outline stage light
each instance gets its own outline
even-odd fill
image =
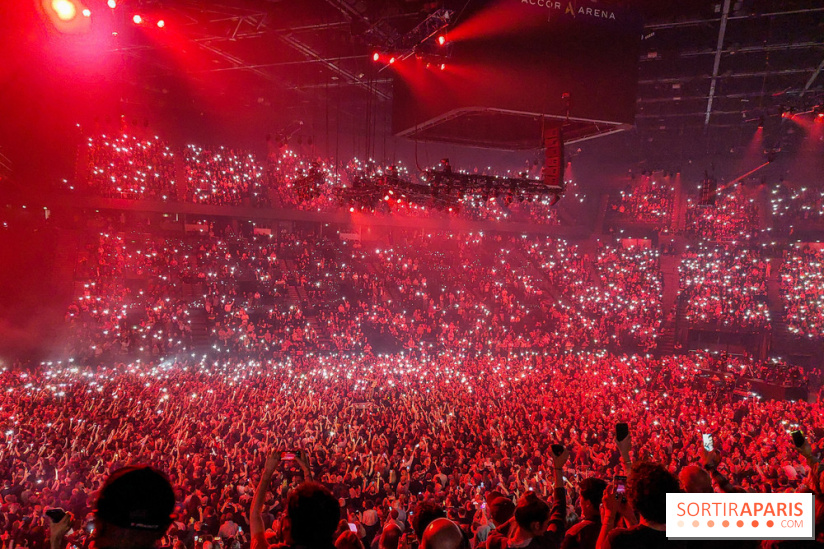
[[[165,26],[165,21],[161,19],[157,22],[157,26],[160,28],[164,28]]]
[[[138,25],[142,23],[143,21],[142,17],[138,14],[137,14],[133,16],[133,22]]]
[[[446,37],[444,35],[440,35],[439,37],[438,35],[438,41],[439,45],[443,46],[444,45],[446,41]]]
[[[76,17],[77,9],[74,3],[69,0],[52,0],[51,6],[58,18],[62,21],[71,21]]]
[[[114,9],[117,7],[117,3],[116,0],[108,0],[107,3],[108,7],[112,8],[110,9]]]
[[[389,59],[389,64],[394,64],[395,60],[395,57],[394,56]]]
[[[90,17],[91,13],[91,11],[87,8],[85,8],[84,10],[83,8],[82,15],[85,17]]]
[[[378,61],[380,60],[380,55],[378,52],[374,52],[372,57],[373,61],[377,62]]]

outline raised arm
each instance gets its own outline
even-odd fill
[[[278,450],[271,450],[267,458],[257,487],[251,504],[250,513],[250,533],[252,537],[264,534],[265,527],[261,512],[265,502],[266,494],[274,473],[280,462],[280,454]]]
[[[632,464],[630,452],[631,448],[631,434],[629,434],[622,440],[618,441],[616,440],[617,447],[624,467],[624,474],[628,476],[632,468]]]
[[[308,482],[312,480],[313,476],[311,471],[309,457],[307,451],[303,450],[297,450],[295,460],[297,462],[301,469],[304,475],[304,480]]]
[[[702,446],[699,450],[699,461],[702,467],[710,473],[716,491],[726,493],[742,492],[742,490],[731,483],[717,468],[720,463],[720,455],[718,451],[707,452]]]

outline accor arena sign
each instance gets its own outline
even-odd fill
[[[574,1],[568,0],[521,0],[521,4],[527,4],[576,18],[604,20],[616,20],[616,16],[615,12],[601,7],[583,6]]]

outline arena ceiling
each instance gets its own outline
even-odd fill
[[[642,132],[680,134],[716,128],[732,128],[767,117],[778,116],[783,108],[802,112],[821,104],[824,88],[824,7],[819,0],[730,0],[665,2],[645,0],[625,2],[641,12],[646,23],[639,66],[638,129]],[[204,81],[215,74],[227,77],[221,93],[234,94],[238,88],[227,83],[235,81],[247,92],[231,99],[268,105],[276,95],[280,105],[297,105],[327,98],[330,89],[346,89],[340,104],[351,116],[362,116],[369,102],[391,100],[392,88],[389,71],[380,71],[371,58],[373,51],[391,49],[405,34],[444,4],[419,0],[318,0],[203,3],[189,0],[178,0],[145,5],[148,10],[167,11],[202,59],[191,76]],[[459,14],[464,0],[445,5]],[[158,68],[173,71],[180,67],[168,65]]]

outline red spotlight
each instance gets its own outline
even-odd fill
[[[389,64],[394,64],[395,60],[395,57],[394,56],[389,59]]]
[[[438,41],[439,45],[443,46],[444,45],[446,41],[446,37],[444,35],[440,35],[439,37],[438,35]]]
[[[165,21],[161,19],[157,22],[157,26],[160,28],[164,28],[165,26]]]
[[[372,57],[373,61],[378,62],[380,59],[380,55],[378,52],[374,52]]]
[[[77,16],[77,9],[74,3],[69,0],[52,0],[51,6],[58,18],[62,21],[71,21]]]
[[[133,22],[138,25],[142,23],[143,21],[142,17],[138,14],[137,14],[133,16]]]

